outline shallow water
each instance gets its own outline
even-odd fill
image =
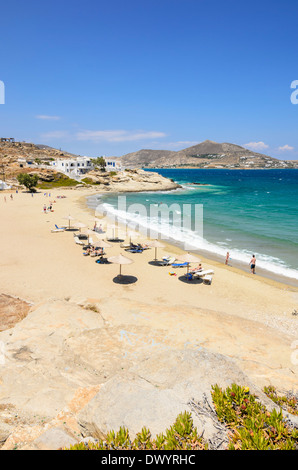
[[[185,243],[185,249],[202,250],[223,258],[228,250],[232,260],[248,264],[253,253],[257,258],[257,266],[270,272],[298,280],[298,170],[227,170],[160,169],[152,170],[176,181],[183,186],[182,189],[169,192],[151,192],[122,194],[126,199],[126,207],[119,207],[118,195],[104,195],[100,200],[108,214],[117,214],[120,222],[135,222],[141,230],[154,228],[152,239],[161,233],[163,238]],[[170,218],[160,216],[161,210],[174,204]],[[130,210],[133,204],[139,204],[146,209],[140,215]],[[203,213],[203,225],[200,224],[201,206]]]

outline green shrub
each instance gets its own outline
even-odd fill
[[[145,427],[138,433],[133,441],[131,441],[128,430],[122,426],[117,433],[110,431],[107,435],[106,440],[100,440],[97,444],[91,443],[87,444],[81,443],[70,447],[68,450],[149,450],[202,450],[207,449],[207,445],[199,434],[197,430],[193,425],[193,421],[190,413],[184,412],[178,416],[174,424],[163,434],[158,435],[155,439],[152,439],[151,432]]]
[[[298,400],[293,396],[278,396],[276,389],[272,386],[267,386],[269,387],[264,387],[264,392],[272,401],[278,405],[283,409],[294,415],[298,415]]]
[[[62,175],[53,181],[47,182],[42,182],[38,184],[38,188],[41,189],[51,189],[63,187],[72,187],[77,185],[81,183],[68,177],[63,175]]]
[[[230,441],[228,449],[233,450],[272,450],[276,449],[283,450],[296,450],[298,434],[297,430],[289,428],[283,420],[282,410],[278,412],[274,410],[270,413],[262,404],[257,401],[256,396],[249,393],[249,389],[233,384],[224,391],[216,385],[212,387],[212,396],[217,415],[220,421],[224,423],[230,431]]]
[[[218,419],[226,427],[229,437],[229,443],[226,450],[297,450],[298,431],[286,424],[283,418],[282,410],[269,412],[258,400],[256,396],[250,393],[249,388],[233,384],[224,391],[217,385],[212,386],[212,399]],[[113,430],[108,433],[105,440],[101,440],[95,444],[91,442],[87,444],[82,443],[72,446],[67,450],[193,450],[208,450],[208,444],[203,438],[203,433],[199,433],[193,425],[193,421],[190,412],[184,412],[179,415],[173,425],[163,433],[158,435],[153,440],[150,430],[144,427],[141,432],[136,435],[135,439],[131,441],[128,430],[122,426],[116,434]]]

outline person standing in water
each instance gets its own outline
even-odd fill
[[[226,265],[228,265],[229,257],[229,252],[227,252],[225,262]]]
[[[251,260],[250,263],[251,273],[255,274],[256,259],[255,255],[253,255]]]

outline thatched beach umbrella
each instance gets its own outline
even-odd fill
[[[148,243],[148,244],[150,247],[154,247],[155,249],[155,257],[154,261],[158,260],[157,259],[157,248],[163,248],[165,245],[160,242],[158,241],[160,240],[155,240],[153,241]]]
[[[190,253],[189,253],[182,255],[176,258],[182,262],[186,262],[188,263],[187,268],[187,275],[189,271],[189,263],[196,262],[200,262],[201,260],[200,258]]]
[[[121,254],[119,254],[119,255],[108,258],[108,261],[115,264],[119,264],[120,266],[120,270],[119,277],[121,277],[121,266],[124,265],[130,264],[134,262],[134,261],[129,258],[126,257]]]
[[[84,223],[78,222],[74,224],[74,227],[79,229],[80,232],[81,230],[81,228],[85,228],[86,226]]]
[[[105,241],[101,238],[99,238],[101,237],[97,235],[99,234],[95,234],[96,238],[97,237],[99,241],[97,242],[96,243],[97,246],[101,248],[108,248],[112,247],[112,245]]]
[[[89,241],[90,235],[94,235],[95,233],[95,232],[87,228],[88,229],[84,229],[84,233],[87,235],[88,239],[88,243],[89,245]]]
[[[76,220],[71,216],[69,215],[62,218],[69,221],[69,230],[70,228],[70,222],[74,220]]]
[[[112,230],[113,235],[111,239],[113,240],[117,238],[116,235],[116,229],[117,231],[119,227],[118,226],[113,224],[114,225],[109,225],[108,228],[108,230]]]
[[[140,238],[141,235],[137,232],[133,231],[129,231],[128,234],[130,241],[130,243],[132,243],[132,239],[133,240]]]

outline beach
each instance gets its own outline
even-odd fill
[[[174,271],[169,267],[159,267],[148,264],[154,257],[154,249],[147,250],[140,254],[125,253],[118,243],[112,243],[112,247],[106,250],[109,257],[121,253],[133,259],[134,263],[124,267],[124,274],[136,276],[138,282],[127,286],[113,284],[113,278],[118,274],[119,266],[112,264],[99,266],[95,263],[95,259],[82,256],[82,248],[74,243],[73,232],[51,233],[54,227],[69,224],[62,218],[68,215],[92,228],[94,224],[94,212],[86,207],[86,197],[93,193],[89,190],[61,190],[61,194],[67,195],[66,199],[58,199],[59,191],[46,198],[43,193],[32,195],[25,193],[14,194],[14,200],[1,201],[1,272],[0,283],[2,292],[24,298],[37,303],[49,298],[85,298],[91,300],[100,300],[104,297],[126,296],[135,301],[147,302],[153,305],[165,304],[170,307],[176,305],[201,308],[261,321],[279,319],[281,323],[293,322],[292,312],[297,305],[298,297],[298,288],[266,279],[258,275],[252,276],[248,265],[247,273],[239,269],[224,265],[224,260],[220,263],[201,257],[203,268],[215,270],[213,282],[211,286],[180,282],[179,277],[184,273],[184,269],[176,270],[177,276],[170,276],[168,271]],[[177,255],[183,253],[182,249],[162,241],[166,247],[158,249],[158,258],[170,254]],[[43,205],[49,203],[49,199],[57,201],[53,206],[54,212],[43,213]]]
[[[170,267],[155,266],[149,263],[154,259],[154,248],[136,254],[126,253],[119,243],[111,243],[112,247],[106,249],[108,257],[121,253],[135,262],[122,267],[122,273],[136,278],[133,283],[125,285],[116,282],[120,266],[115,264],[99,265],[89,256],[83,256],[81,247],[74,242],[74,231],[52,232],[56,225],[69,225],[64,218],[69,215],[93,229],[95,212],[87,207],[86,198],[95,193],[91,189],[69,190],[55,190],[50,197],[41,192],[31,195],[25,192],[14,193],[11,201],[8,193],[0,195],[1,238],[0,253],[0,293],[25,300],[32,305],[32,314],[44,306],[49,311],[57,304],[73,306],[74,310],[81,305],[99,312],[101,321],[107,326],[120,329],[121,341],[125,335],[127,349],[118,356],[124,360],[128,356],[137,358],[146,347],[146,354],[174,350],[204,350],[227,357],[235,363],[256,387],[272,384],[280,389],[298,391],[297,364],[293,357],[298,332],[297,317],[293,314],[298,304],[298,288],[257,275],[251,275],[248,267],[247,272],[201,256],[203,268],[214,270],[212,285],[183,281],[184,269],[175,269],[176,275],[168,275],[175,270]],[[179,247],[165,243],[165,248],[158,248],[158,259],[170,254],[178,256],[183,252]],[[18,348],[25,341],[21,322],[18,327]],[[80,318],[83,333],[88,327],[85,318],[86,310],[82,310]],[[0,395],[0,403],[13,400],[7,394],[8,387]],[[43,204],[49,205],[49,201],[53,201],[53,212],[43,213]],[[0,334],[0,339],[7,341],[12,330]],[[75,388],[60,401],[66,404]],[[57,317],[51,328],[61,328]],[[113,377],[113,372],[106,379],[99,377],[98,384]],[[31,316],[29,312],[24,324],[29,325]],[[43,326],[51,326],[48,318]],[[19,383],[19,394],[24,393]],[[110,222],[102,218],[103,225]],[[97,382],[92,379],[90,386]]]

